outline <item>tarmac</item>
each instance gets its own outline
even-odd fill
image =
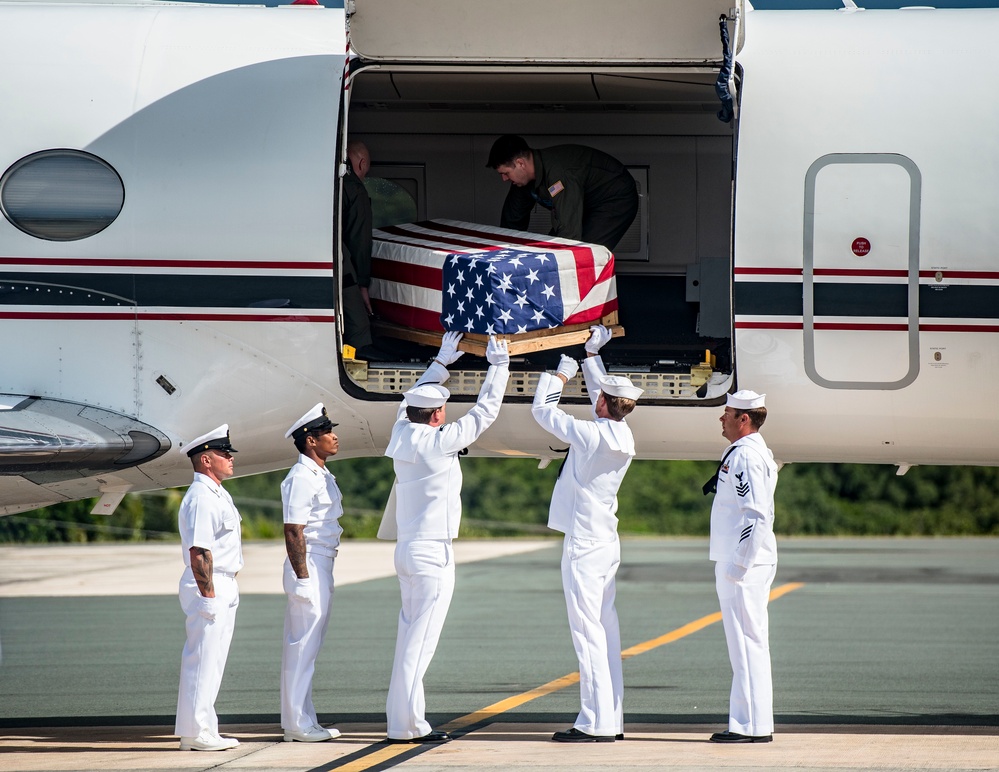
[[[383,712],[399,605],[390,542],[345,542],[335,563],[334,620],[317,668],[313,695],[324,724],[339,727],[341,738],[320,744],[283,743],[276,715],[284,598],[281,592],[282,543],[247,543],[236,634],[217,706],[224,734],[241,740],[238,749],[216,753],[180,752],[172,727],[183,626],[175,591],[180,572],[179,544],[0,546],[0,770],[482,770],[999,770],[999,539],[784,539],[770,608],[777,726],[772,744],[714,745],[708,735],[725,727],[730,674],[705,539],[624,539],[618,584],[618,606],[625,648],[625,741],[570,746],[549,741],[553,731],[570,727],[578,709],[578,679],[561,596],[558,540],[456,540],[457,590],[439,648],[426,679],[428,719],[457,738],[440,746],[386,745]]]

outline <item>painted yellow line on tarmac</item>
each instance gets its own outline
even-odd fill
[[[402,754],[423,746],[399,744],[401,745],[389,745],[375,750],[358,759],[356,759],[341,766],[335,764],[322,768],[333,770],[337,772],[362,772],[385,763]]]
[[[454,720],[438,728],[447,732],[456,731],[483,722],[538,698],[558,691],[579,682],[579,671],[566,675],[523,693],[510,697]],[[722,617],[721,612],[715,612],[658,637],[631,647],[622,651],[622,659],[627,659],[681,639],[720,621]],[[421,746],[400,744],[386,746],[342,766],[328,767],[338,772],[363,772]],[[791,582],[780,586],[772,590],[769,597],[770,602],[802,587],[805,583]]]
[[[446,731],[457,730],[489,719],[538,698],[555,692],[579,682],[580,676],[578,671],[566,675],[523,693],[507,698],[487,707],[452,721],[442,728]]]

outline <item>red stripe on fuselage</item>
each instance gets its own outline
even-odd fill
[[[99,258],[40,258],[0,257],[0,265],[19,265],[39,267],[62,267],[66,266],[81,267],[140,268],[213,268],[285,270],[321,270],[333,272],[332,261],[258,261],[171,259],[121,259]]]

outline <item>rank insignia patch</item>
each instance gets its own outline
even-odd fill
[[[743,479],[745,472],[736,474],[737,483],[736,484],[736,492],[740,497],[744,497],[749,493],[750,489],[748,481],[744,481]]]

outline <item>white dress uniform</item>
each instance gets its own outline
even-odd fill
[[[615,578],[620,562],[620,544],[617,532],[617,493],[636,451],[633,436],[626,422],[608,419],[582,420],[574,418],[557,407],[564,386],[559,378],[549,373],[541,373],[531,413],[541,426],[571,447],[556,482],[550,507],[549,528],[565,533],[561,570],[572,641],[579,661],[581,709],[573,728],[589,735],[612,736],[623,733],[623,681],[619,624],[615,606],[616,587]],[[606,373],[600,356],[585,358],[582,367],[587,387],[594,407],[600,392],[600,382]]]
[[[334,588],[333,569],[342,530],[338,520],[343,515],[342,497],[334,476],[327,468],[300,453],[298,461],[290,470],[281,487],[284,523],[305,526],[306,558],[312,597],[307,600],[296,595],[294,590],[297,577],[289,559],[284,562],[283,585],[288,597],[285,617],[281,677],[281,726],[286,731],[307,732],[319,725],[312,698],[312,682],[316,662],[329,624]]]
[[[218,736],[218,719],[214,705],[221,683],[233,633],[239,596],[235,575],[244,566],[241,545],[241,518],[228,492],[206,475],[195,473],[193,483],[184,495],[178,515],[183,557],[186,567],[179,584],[180,604],[186,616],[187,641],[183,650],[175,732],[182,737],[196,737],[204,733]],[[206,619],[198,612],[202,597],[191,568],[190,549],[194,547],[211,550],[217,614],[212,622]]]
[[[460,495],[462,478],[458,457],[460,452],[476,440],[498,416],[509,375],[508,366],[495,364],[488,369],[476,403],[464,417],[436,428],[407,420],[405,399],[401,405],[385,455],[393,458],[396,477],[396,528],[398,541],[395,552],[395,563],[402,599],[394,661],[386,705],[388,738],[401,741],[425,736],[433,730],[425,718],[423,678],[435,652],[453,594],[455,574],[452,540],[458,536],[461,513]],[[417,384],[443,384],[449,376],[447,368],[435,361]]]
[[[715,561],[716,583],[733,676],[730,698],[729,731],[748,736],[765,736],[773,733],[773,696],[769,642],[768,603],[770,589],[776,574],[777,550],[774,532],[774,493],[779,472],[772,453],[759,433],[755,432],[737,440],[727,448],[717,479],[717,493],[712,504],[709,551],[711,560]],[[729,577],[733,566],[746,569],[744,579],[736,581]]]

